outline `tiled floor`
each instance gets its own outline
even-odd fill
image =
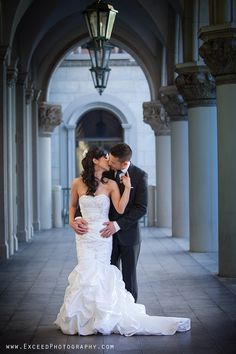
[[[34,236],[33,242],[22,246],[19,252],[9,261],[0,263],[0,353],[81,353],[88,354],[103,353],[116,354],[120,353],[139,354],[236,354],[236,279],[220,279],[215,275],[217,267],[215,254],[190,254],[187,250],[187,240],[168,237],[168,230],[149,228],[142,228],[143,242],[138,268],[139,288],[139,302],[145,304],[149,314],[160,315],[190,317],[192,321],[192,331],[185,333],[178,333],[173,336],[142,336],[124,337],[119,335],[101,336],[65,336],[52,324],[62,302],[68,275],[76,263],[74,237],[70,228],[42,232]]]

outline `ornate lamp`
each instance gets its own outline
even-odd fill
[[[95,88],[97,89],[100,95],[101,95],[105,88],[106,88],[110,72],[111,69],[107,67],[108,68],[103,68],[92,67],[90,70]]]
[[[83,12],[91,39],[95,40],[99,43],[101,41],[105,41],[110,39],[115,19],[116,15],[118,11],[114,9],[112,5],[107,4],[98,0],[98,1],[88,6]]]
[[[107,43],[104,43],[102,47],[98,46],[97,47],[97,43],[93,41],[90,41],[86,46],[87,50],[88,49],[92,65],[92,67],[97,68],[103,68],[103,69],[108,67],[109,60],[111,52],[111,51],[113,48],[114,47],[110,44],[106,42]]]
[[[111,51],[113,46],[106,42],[110,39],[116,15],[118,11],[114,9],[112,5],[107,4],[98,0],[98,1],[87,7],[83,14],[85,18],[91,40],[86,46],[89,51],[90,56],[92,64],[90,70],[95,88],[97,89],[100,96],[106,87],[111,69],[108,66]]]

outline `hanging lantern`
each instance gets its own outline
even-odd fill
[[[92,67],[97,68],[104,69],[108,67],[111,51],[114,47],[111,44],[107,43],[107,42],[102,45],[104,46],[98,46],[96,41],[90,41],[86,46],[87,50],[88,49],[92,64]]]
[[[110,39],[115,19],[116,15],[119,12],[113,8],[113,6],[100,1],[98,1],[88,6],[83,12],[86,22],[90,37],[94,40],[101,41],[99,40],[105,41]]]
[[[97,89],[100,95],[101,95],[105,88],[106,88],[110,72],[111,69],[107,67],[108,68],[101,68],[92,67],[90,70],[95,88]]]

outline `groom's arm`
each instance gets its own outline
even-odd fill
[[[135,194],[135,199],[133,204],[127,212],[119,217],[119,218],[116,222],[121,230],[128,230],[133,224],[137,223],[139,219],[143,217],[146,213],[147,209],[147,174],[143,171],[133,191]]]

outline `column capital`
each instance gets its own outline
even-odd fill
[[[34,89],[32,88],[26,88],[25,94],[26,100],[26,104],[29,105],[33,99],[34,93]]]
[[[211,106],[216,106],[216,87],[215,80],[206,65],[196,65],[196,63],[185,63],[176,65],[176,72],[180,75],[176,78],[175,83],[179,91],[184,98],[188,105],[188,107]]]
[[[236,83],[236,23],[230,23],[228,24],[211,26],[201,27],[199,34],[200,39],[204,42],[199,49],[199,54],[204,60],[207,65],[210,69],[212,73],[216,78],[216,84]]]
[[[169,120],[163,106],[160,101],[156,100],[156,101],[143,102],[143,119],[145,123],[151,126],[156,135],[162,136],[166,135],[170,135],[170,131]]]
[[[62,112],[61,105],[47,102],[40,102],[39,105],[39,122],[40,134],[50,136],[56,126],[60,125],[62,121]]]
[[[12,88],[16,83],[18,74],[18,69],[16,68],[8,67],[7,72],[7,83],[8,87]]]
[[[186,121],[187,119],[187,106],[182,96],[174,85],[170,85],[172,86],[164,86],[160,88],[159,92],[160,96],[160,100],[171,121]]]

